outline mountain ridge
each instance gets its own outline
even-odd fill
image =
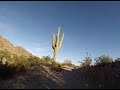
[[[1,35],[0,36],[0,50],[3,51],[7,51],[11,53],[12,54],[14,54],[18,56],[22,56],[22,55],[26,57],[35,56],[31,54],[33,53],[31,53],[21,46],[14,46],[9,40],[5,38]]]

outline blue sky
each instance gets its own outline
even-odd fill
[[[62,1],[22,1],[10,1],[6,2],[2,1],[0,3],[0,34],[7,39],[16,46],[18,45],[22,46],[35,55],[39,56],[40,57],[48,55],[52,57],[53,57],[53,50],[51,44],[52,38],[52,34],[57,32],[58,27],[60,26],[61,28],[61,36],[63,32],[65,34],[65,38],[64,39],[63,44],[58,54],[57,61],[62,62],[67,59],[71,60],[75,64],[79,64],[76,62],[83,60],[85,57],[87,52],[91,55],[93,59],[96,57],[103,55],[108,55],[114,58],[119,57],[120,55],[119,50],[120,52],[120,2],[115,1],[106,1],[108,2],[102,1],[66,1],[68,2]]]

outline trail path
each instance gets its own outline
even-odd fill
[[[67,89],[89,89],[102,88],[103,86],[96,81],[91,78],[87,78],[82,75],[81,74],[79,69],[75,69],[71,70],[65,70],[63,73],[63,78],[65,82],[64,88]]]
[[[88,78],[82,75],[80,70],[79,69],[75,69],[71,70],[72,69],[67,69],[61,72],[54,72],[49,69],[49,67],[41,66],[37,66],[35,67],[33,68],[35,69],[32,69],[23,74],[16,75],[14,78],[7,79],[3,80],[5,79],[0,79],[0,88],[9,89],[94,89],[103,88],[103,86],[94,80],[90,78]]]

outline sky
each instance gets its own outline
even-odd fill
[[[107,55],[116,58],[120,56],[120,23],[120,2],[116,1],[1,1],[0,4],[0,35],[1,35],[10,41],[15,46],[19,45],[23,47],[33,54],[39,57],[50,55],[48,56],[53,57],[52,40],[52,34],[56,34],[58,28],[60,25],[61,29],[60,35],[61,37],[63,32],[65,35],[62,46],[58,53],[57,60],[58,62],[62,62],[67,59],[72,61],[73,64],[79,65],[78,61],[82,61],[86,56],[86,51],[90,54],[93,59],[102,55]]]

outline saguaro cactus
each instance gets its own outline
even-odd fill
[[[60,27],[58,27],[58,31],[56,35],[56,41],[55,38],[55,34],[52,35],[52,47],[54,50],[54,54],[53,57],[55,63],[56,61],[57,54],[59,49],[61,48],[64,37],[64,32],[61,39],[59,42],[60,31]]]

